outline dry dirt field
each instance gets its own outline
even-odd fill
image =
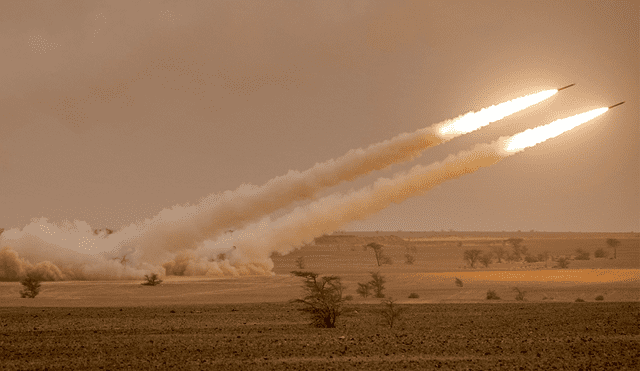
[[[274,276],[241,277],[167,277],[159,287],[140,286],[141,281],[81,282],[43,282],[41,293],[34,299],[19,298],[20,283],[0,281],[0,369],[213,369],[297,369],[301,370],[348,369],[378,370],[397,369],[638,369],[640,343],[640,238],[633,234],[475,233],[444,232],[419,234],[406,232],[324,237],[288,255],[274,257]],[[336,329],[317,329],[309,326],[309,319],[288,301],[301,296],[301,280],[290,275],[299,257],[304,258],[305,270],[340,276],[347,287],[345,294],[353,296]],[[578,246],[592,253],[589,261],[570,260],[569,269],[553,269],[553,261],[526,264],[506,263],[471,269],[462,262],[463,250],[473,248],[487,251],[513,235],[524,238],[523,244],[534,254],[547,250],[552,256],[571,255]],[[387,280],[385,294],[398,300],[405,309],[401,322],[391,330],[383,324],[379,312],[381,300],[356,296],[357,282],[368,282],[370,271],[380,271]],[[395,263],[378,267],[372,252],[362,247],[373,240],[382,244]],[[616,259],[593,259],[594,249],[606,247],[605,238],[620,238]],[[526,291],[525,301],[515,301],[514,286]],[[487,301],[486,290],[494,290],[502,300]],[[407,252],[416,257],[413,265],[403,263]],[[463,288],[453,284],[456,277],[464,282]],[[408,299],[410,293],[418,294],[418,298]],[[603,301],[594,300],[601,294]]]
[[[307,317],[292,304],[280,303],[210,305],[183,305],[110,308],[0,308],[0,368],[4,370],[69,369],[141,370],[146,369],[208,369],[231,370],[251,369],[278,370],[325,370],[458,369],[463,370],[516,369],[622,370],[640,368],[639,320],[640,310],[638,303],[604,303],[526,303],[434,304],[408,305],[399,323],[391,330],[381,322],[377,305],[355,304],[340,318],[335,329],[317,329],[309,326]]]

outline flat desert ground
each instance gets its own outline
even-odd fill
[[[284,256],[274,256],[273,276],[213,277],[166,277],[164,283],[153,287],[140,285],[141,281],[43,282],[41,293],[34,299],[21,299],[17,282],[0,282],[0,369],[140,369],[159,368],[192,369],[498,369],[638,369],[640,356],[640,237],[636,234],[526,233],[396,232],[392,233],[347,233],[321,237],[311,244]],[[308,316],[288,301],[301,296],[301,279],[289,275],[301,256],[306,269],[324,275],[339,275],[347,287],[344,295],[352,295],[334,329],[311,328]],[[578,247],[591,253],[591,260],[571,260],[568,269],[556,269],[554,261],[527,263],[493,263],[488,267],[470,268],[462,261],[463,252],[468,249],[488,250],[510,237],[524,238],[522,243],[533,255],[546,251],[553,256],[571,256]],[[382,321],[380,299],[359,297],[355,292],[358,282],[368,282],[373,271],[379,271],[387,280],[385,296],[395,298],[404,312],[392,329]],[[373,252],[362,247],[371,242],[381,243],[394,264],[377,266]],[[616,259],[592,257],[596,248],[610,250],[605,242],[608,237],[620,239]],[[516,301],[514,287],[526,291],[525,301]],[[502,299],[487,301],[486,290],[494,290]],[[413,264],[405,264],[405,253],[416,258]],[[463,287],[455,286],[455,277],[463,281]],[[412,292],[419,298],[408,299]]]

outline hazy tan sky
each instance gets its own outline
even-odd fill
[[[640,231],[640,7],[636,2],[612,1],[463,2],[337,1],[12,1],[4,0],[0,6],[0,228],[22,227],[35,217],[45,217],[54,222],[78,219],[97,227],[119,228],[177,204],[193,203],[210,194],[237,188],[244,183],[261,184],[292,169],[303,170],[347,152],[475,110],[544,89],[577,84],[542,103],[478,131],[426,151],[416,162],[426,165],[458,151],[567,116],[622,101],[627,103],[572,131],[470,175],[445,183],[422,196],[388,208],[370,219],[351,224],[344,229],[369,230],[475,230]],[[411,163],[372,174],[337,190],[356,188],[415,164]]]

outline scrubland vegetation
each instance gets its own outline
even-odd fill
[[[627,242],[617,243],[602,239],[578,243],[559,249],[518,237],[495,240],[427,242],[421,243],[395,238],[368,243],[328,245],[327,254],[317,254],[324,245],[308,246],[315,254],[273,255],[277,276],[249,279],[245,277],[197,282],[197,286],[165,277],[167,283],[154,288],[141,287],[139,282],[116,285],[131,299],[140,300],[145,306],[117,308],[0,308],[0,369],[82,368],[129,369],[169,368],[258,369],[380,369],[535,369],[629,369],[638,368],[639,302],[620,302],[633,285],[585,287],[537,285],[494,281],[479,281],[475,277],[492,275],[491,269],[512,274],[518,269],[559,268],[593,266],[633,266],[637,253]],[[36,300],[15,299],[18,305],[36,306],[42,303],[70,303],[78,298],[79,288],[93,285],[48,285]],[[206,305],[179,305],[208,297],[223,299],[235,304],[223,305],[210,298]],[[158,275],[148,274],[142,285],[155,286],[162,282]],[[281,295],[278,303],[238,303],[270,299],[269,295]],[[432,251],[439,251],[450,260],[433,260]],[[429,269],[446,269],[445,274],[429,276]],[[556,273],[565,278],[574,270],[570,269]],[[622,257],[606,259],[610,251]],[[20,295],[30,287],[24,283]],[[393,259],[406,263],[392,265]],[[115,305],[112,299],[105,306]]]

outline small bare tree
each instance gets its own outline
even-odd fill
[[[617,248],[620,244],[620,242],[619,240],[610,238],[611,239],[607,239],[606,242],[609,247],[614,249],[614,259],[617,259]]]
[[[376,258],[377,265],[380,266],[383,264],[389,264],[391,263],[390,258],[384,255],[383,248],[384,246],[380,244],[373,242],[365,246],[365,249],[370,248],[373,250]]]
[[[370,272],[372,279],[372,280],[368,282],[368,285],[374,290],[376,299],[377,298],[384,298],[385,294],[384,296],[383,290],[385,289],[384,285],[386,282],[385,278],[378,272]]]
[[[514,260],[520,261],[527,253],[527,248],[524,246],[520,246],[523,241],[523,239],[521,238],[510,238],[506,240],[506,243],[509,243],[512,247]]]
[[[371,294],[370,289],[371,291],[371,287],[369,283],[358,283],[358,287],[359,286],[356,290],[357,293],[364,298],[366,298]]]
[[[519,289],[521,288],[515,287],[512,289],[517,292],[517,294],[515,298],[518,301],[524,301],[524,296],[525,298],[526,291]]]
[[[492,254],[493,253],[487,252],[485,253],[483,253],[479,258],[480,263],[483,264],[484,267],[489,267],[489,266],[492,262],[493,257]]]
[[[303,284],[303,288],[306,294],[303,299],[295,299],[291,301],[295,303],[300,303],[305,306],[299,310],[309,313],[312,318],[312,324],[317,327],[331,328],[335,328],[336,319],[342,314],[343,299],[342,294],[344,289],[340,277],[334,276],[328,276],[320,277],[316,273],[305,271],[293,271],[292,274],[305,279]]]
[[[475,263],[479,260],[481,253],[482,255],[482,251],[477,249],[472,249],[470,250],[465,250],[463,255],[463,259],[468,262],[471,268],[475,268]]]
[[[565,257],[561,257],[557,259],[557,268],[561,268],[563,269],[568,267],[569,265],[569,259]]]
[[[462,281],[458,278],[456,276],[455,281],[456,286],[461,287],[463,287],[463,281]]]
[[[300,256],[302,257],[298,257],[295,262],[298,269],[305,269],[305,262],[304,257]]]
[[[496,258],[498,263],[502,263],[502,261],[506,256],[506,250],[501,246],[495,246],[493,247],[492,248],[492,252],[493,254]]]
[[[414,256],[413,256],[409,254],[405,254],[405,262],[406,264],[411,265],[413,264],[415,260]]]
[[[145,280],[141,285],[154,286],[158,285],[163,282],[163,280],[159,279],[159,276],[155,273],[151,273],[153,274],[146,275],[144,276]]]
[[[390,329],[393,328],[395,321],[399,319],[404,309],[398,306],[393,298],[389,298],[381,302],[383,309],[380,311],[385,321],[389,326]]]
[[[33,275],[29,274],[24,279],[20,281],[23,288],[20,292],[22,298],[35,298],[39,294],[41,287],[41,281]]]

